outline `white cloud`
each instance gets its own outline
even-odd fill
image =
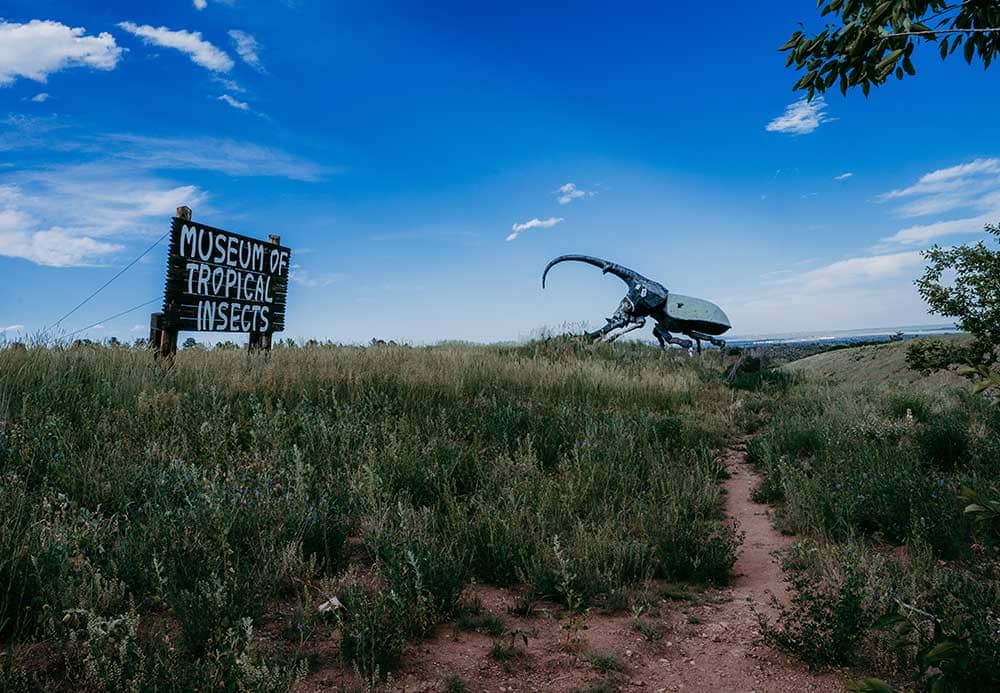
[[[204,10],[207,6],[207,0],[193,0],[193,6],[198,10]]]
[[[923,265],[924,260],[919,250],[895,253],[857,257],[842,260],[802,273],[782,282],[800,285],[804,290],[823,291],[901,276],[908,271]]]
[[[25,24],[9,23],[0,19],[0,86],[10,85],[19,77],[44,83],[50,74],[71,67],[88,67],[96,69],[110,70],[115,68],[123,52],[110,34],[104,32],[96,36],[87,36],[83,27],[72,28],[54,21],[33,20]]]
[[[220,100],[232,107],[239,110],[249,111],[249,103],[239,101],[228,94],[224,94],[217,97]]]
[[[542,228],[546,229],[551,228],[564,221],[563,218],[551,217],[544,220],[535,218],[523,223],[516,223],[512,225],[512,233],[506,237],[507,242],[516,239],[522,233],[528,230],[538,228]]]
[[[258,44],[255,38],[251,35],[245,32],[238,30],[230,30],[228,34],[235,44],[237,53],[244,62],[262,73],[264,69],[258,54]]]
[[[25,325],[21,324],[14,324],[3,327],[0,327],[0,333],[10,332],[14,332],[24,330]]]
[[[854,175],[853,172],[845,172],[834,177],[834,180],[838,181],[842,181],[852,177]]]
[[[967,163],[936,170],[923,175],[914,184],[904,188],[893,190],[878,197],[878,201],[906,200],[898,211],[901,216],[910,217],[932,215],[965,208],[984,209],[995,206],[1000,198],[1000,158],[975,159]]]
[[[123,239],[161,233],[167,219],[180,204],[196,205],[206,199],[205,194],[194,186],[173,184],[163,180],[146,176],[130,167],[115,166],[105,163],[68,166],[43,170],[22,171],[7,176],[15,182],[0,186],[0,255],[25,259],[40,265],[59,267],[93,265],[124,249]]]
[[[825,112],[827,104],[822,96],[817,96],[811,102],[804,98],[787,106],[784,114],[770,121],[766,127],[766,131],[795,134],[808,134],[814,131],[823,123],[832,120]]]
[[[148,44],[175,49],[187,54],[193,62],[214,72],[229,72],[234,66],[232,59],[224,52],[209,42],[204,40],[200,32],[192,32],[184,30],[172,30],[165,27],[154,27],[147,25],[139,26],[132,22],[125,21],[118,24],[120,28],[141,38]]]
[[[979,216],[937,222],[923,225],[917,225],[902,229],[891,236],[882,239],[883,242],[909,245],[918,244],[923,244],[940,237],[959,234],[969,234],[982,232],[986,224],[1000,222],[1000,207],[996,210]]]
[[[37,103],[43,103],[48,100],[51,96],[47,93],[43,92],[37,94],[31,98],[31,101]]]
[[[119,245],[99,241],[85,235],[75,235],[59,228],[39,228],[36,219],[13,204],[17,196],[5,189],[4,199],[0,199],[0,255],[25,259],[43,265],[60,267],[92,264],[98,257],[122,249]]]
[[[565,205],[570,203],[574,200],[579,198],[592,196],[597,193],[590,191],[586,191],[579,188],[572,182],[563,185],[558,189],[557,194],[559,195],[558,200],[560,204]]]

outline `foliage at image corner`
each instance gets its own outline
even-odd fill
[[[849,89],[860,88],[866,97],[872,88],[884,85],[892,75],[900,80],[916,74],[915,60],[919,47],[933,43],[942,60],[959,51],[969,65],[976,58],[988,69],[1000,48],[1000,6],[990,1],[918,0],[907,2],[896,0],[817,0],[819,15],[831,19],[820,32],[810,33],[802,26],[778,50],[789,53],[785,65],[804,72],[792,89],[806,92],[808,100],[837,86],[844,95]]]

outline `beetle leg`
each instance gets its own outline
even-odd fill
[[[677,345],[685,349],[689,349],[693,346],[692,340],[675,337],[670,333],[657,324],[653,332],[663,349],[667,349],[669,344]]]
[[[635,330],[640,329],[645,326],[645,319],[643,318],[633,322],[624,329],[616,334],[610,335],[606,338],[606,342],[612,342],[623,335]]]

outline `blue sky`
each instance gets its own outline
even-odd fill
[[[263,238],[277,232],[294,251],[286,336],[364,343],[373,337],[428,342],[444,339],[503,340],[526,338],[543,325],[602,324],[624,292],[620,282],[582,265],[560,265],[543,293],[539,273],[550,258],[561,253],[592,253],[632,267],[676,291],[717,301],[732,319],[734,335],[932,323],[911,282],[920,272],[922,247],[973,241],[986,220],[1000,219],[1000,130],[996,117],[996,74],[955,60],[942,63],[932,47],[917,55],[917,78],[886,84],[866,99],[859,93],[801,104],[790,89],[796,78],[776,49],[799,23],[820,26],[814,2],[650,4],[608,9],[606,3],[505,3],[492,10],[469,2],[320,2],[316,0],[171,0],[160,3],[2,0],[0,34],[0,327],[7,338],[41,331],[165,232],[175,206],[187,202],[198,221]],[[59,326],[70,332],[161,294],[167,247],[164,243]],[[85,332],[91,338],[144,336],[150,307]]]

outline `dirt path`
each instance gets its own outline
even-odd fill
[[[773,554],[790,546],[794,539],[780,534],[774,527],[768,506],[756,503],[751,496],[760,478],[745,462],[745,442],[727,451],[725,463],[731,476],[725,483],[727,515],[745,535],[741,552],[734,566],[734,582],[726,592],[731,599],[721,604],[702,607],[700,617],[704,624],[703,631],[680,642],[695,662],[690,667],[677,670],[675,679],[664,681],[666,690],[758,691],[844,691],[843,677],[834,673],[814,675],[799,661],[756,642],[760,638],[755,609],[773,617],[771,595],[785,602],[788,596],[779,559]]]
[[[742,551],[734,567],[735,582],[728,589],[687,592],[659,583],[649,587],[655,604],[639,617],[640,629],[633,614],[589,614],[579,642],[573,645],[555,616],[558,606],[542,604],[533,618],[514,617],[508,611],[518,597],[513,591],[481,586],[470,588],[467,598],[478,598],[487,610],[503,618],[508,628],[522,628],[535,634],[515,658],[501,662],[489,656],[496,640],[480,633],[459,631],[453,626],[443,626],[433,638],[410,647],[387,689],[409,691],[445,691],[445,680],[461,681],[467,691],[606,691],[610,690],[771,692],[844,691],[843,677],[837,673],[813,674],[800,662],[759,643],[759,631],[754,609],[770,613],[770,596],[787,599],[781,568],[773,552],[786,548],[793,541],[774,530],[768,507],[754,502],[751,494],[759,479],[745,462],[745,445],[741,443],[726,452],[725,462],[732,477],[726,482],[726,512],[745,535]],[[334,658],[330,665],[314,673],[298,689],[302,691],[347,689],[357,681]],[[621,670],[600,672],[592,660],[595,653],[612,654]]]

